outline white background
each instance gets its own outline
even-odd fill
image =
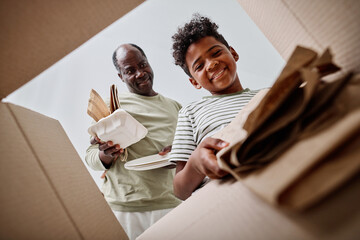
[[[243,10],[237,0],[148,0],[109,26],[28,83],[11,94],[4,100],[30,109],[59,120],[77,151],[83,162],[86,149],[89,144],[89,136],[87,130],[92,120],[86,113],[89,94],[92,87],[104,98],[109,97],[109,88],[111,84],[116,83],[120,92],[128,90],[120,80],[112,63],[112,54],[116,47],[123,43],[134,43],[143,48],[154,71],[154,90],[168,97],[175,99],[183,105],[209,94],[204,90],[196,90],[190,83],[187,76],[180,67],[174,65],[171,50],[172,43],[171,37],[176,31],[177,27],[191,19],[192,14],[196,12],[209,17],[219,25],[219,31],[241,57],[237,63],[239,77],[244,88],[258,89],[271,86],[284,65],[284,61],[270,43]],[[96,172],[88,168],[97,185],[100,186],[100,178],[101,172]]]

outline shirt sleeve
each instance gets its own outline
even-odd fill
[[[171,152],[170,153],[170,160],[168,160],[172,162],[181,161],[188,161],[189,158],[191,154],[195,149],[197,145],[194,140],[194,135],[192,123],[191,119],[190,119],[184,111],[180,111],[178,117],[178,121],[175,134]]]
[[[91,145],[87,148],[85,157],[85,161],[90,168],[97,171],[106,170],[99,157],[99,153],[98,144],[93,144],[95,145]]]

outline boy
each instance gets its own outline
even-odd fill
[[[175,60],[175,64],[180,66],[189,77],[191,83],[196,89],[204,88],[210,92],[212,96],[205,97],[182,108],[179,113],[178,122],[172,148],[170,161],[177,162],[176,173],[173,183],[174,187],[174,194],[183,201],[190,196],[192,192],[205,183],[208,178],[220,178],[228,174],[220,169],[215,156],[216,152],[229,144],[219,139],[211,138],[212,135],[230,123],[236,115],[250,100],[259,91],[252,91],[248,89],[243,89],[236,71],[236,61],[240,58],[236,52],[217,31],[218,26],[208,18],[195,14],[190,22],[184,25],[173,37],[173,56]]]

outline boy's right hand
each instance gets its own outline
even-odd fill
[[[99,157],[104,166],[108,169],[111,166],[112,162],[118,158],[124,150],[121,148],[119,144],[115,144],[115,146],[112,141],[103,142],[97,137],[92,137],[90,141],[91,144],[99,144]]]
[[[199,173],[207,176],[214,179],[223,177],[229,173],[221,169],[217,163],[216,153],[223,148],[230,144],[219,139],[208,137],[201,142],[191,155],[187,164],[191,164],[194,169]]]

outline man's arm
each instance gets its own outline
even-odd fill
[[[102,163],[106,169],[109,169],[111,166],[114,160],[116,160],[121,154],[124,150],[117,144],[113,145],[112,141],[102,142],[99,138],[95,137],[93,138],[92,138],[90,142],[92,145],[97,144],[99,144],[99,158]]]
[[[188,162],[179,161],[177,162],[176,173],[173,183],[175,196],[183,200],[187,199],[192,193],[201,183],[206,175],[213,179],[220,178],[228,174],[228,173],[220,169],[217,163],[216,152],[220,150],[229,144],[219,139],[211,138],[205,138],[204,141],[200,143],[198,147],[194,150],[189,159]]]

